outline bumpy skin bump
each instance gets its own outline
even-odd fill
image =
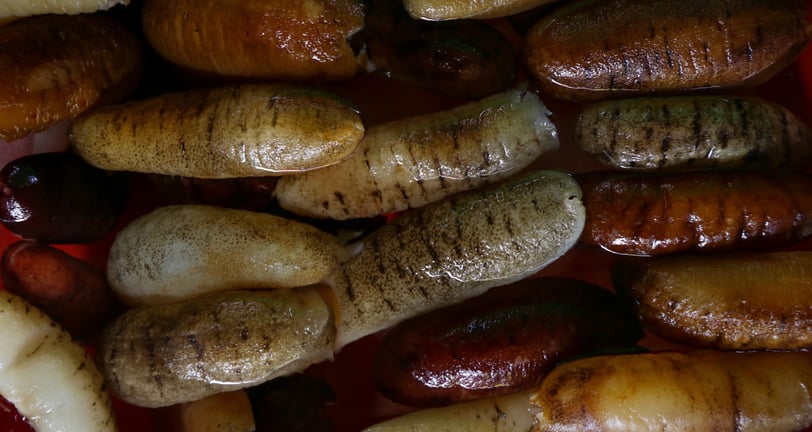
[[[209,291],[233,289],[278,288],[289,288],[314,284],[324,280],[339,267],[339,257],[342,253],[338,240],[332,236],[306,224],[263,213],[201,205],[178,205],[159,208],[133,221],[118,234],[111,248],[108,260],[108,279],[113,289],[122,300],[130,304],[153,304],[170,302],[193,297]]]
[[[593,357],[563,364],[552,371],[531,399],[537,413],[534,431],[585,431],[630,432],[655,430],[668,432],[685,431],[783,431],[788,432],[801,430],[812,425],[812,399],[808,390],[812,384],[812,352],[754,352],[746,353],[711,351],[689,352],[667,352]]]
[[[331,94],[303,88],[266,84],[245,84],[167,94],[144,100],[102,108],[78,119],[70,128],[70,142],[76,153],[93,165],[109,170],[130,171],[202,178],[223,178],[278,175],[324,167],[341,161],[354,151],[364,134],[364,127],[357,111]]]
[[[214,394],[256,385],[276,377],[303,370],[308,366],[332,357],[335,334],[335,324],[332,311],[314,289],[265,291],[231,291],[208,294],[187,301],[132,309],[121,316],[103,332],[98,349],[98,361],[106,382],[112,391],[127,402],[144,407],[161,407],[199,399]]]
[[[812,252],[796,251],[792,252],[733,253],[704,256],[684,255],[628,262],[617,266],[611,271],[617,290],[629,297],[646,327],[661,336],[689,345],[722,349],[751,350],[791,350],[812,348]]]
[[[497,182],[513,175],[545,153],[557,149],[559,144],[557,130],[548,117],[549,113],[537,95],[531,92],[514,89],[448,110],[382,124],[369,129],[354,155],[338,164],[323,169],[280,178],[274,193],[283,208],[305,216],[339,219],[366,217],[423,206],[453,194]]]
[[[706,96],[682,97],[657,97],[622,99],[598,102],[587,107],[579,114],[575,129],[575,140],[580,148],[593,155],[607,167],[638,171],[714,169],[723,168],[772,169],[804,169],[812,160],[812,133],[804,122],[782,106],[755,98]]]
[[[112,19],[101,15],[48,15],[28,18],[0,28],[0,67],[5,77],[0,83],[0,140],[9,141],[21,138],[32,132],[40,131],[61,120],[71,119],[97,106],[118,101],[133,91],[141,76],[143,59],[141,42],[130,31]]]
[[[580,187],[569,174],[551,171],[539,171],[503,184],[458,195],[428,206],[408,212],[374,232],[357,246],[360,251],[346,262],[335,276],[333,287],[339,306],[339,326],[338,347],[415,315],[476,296],[490,288],[519,280],[534,273],[563,254],[573,245],[583,229],[585,210],[582,204]]]
[[[758,84],[769,79],[795,59],[807,43],[810,35],[807,6],[805,0],[779,0],[768,2],[760,0],[729,1],[719,0],[692,0],[676,2],[668,0],[616,0],[608,1],[582,0],[566,5],[537,23],[527,34],[525,48],[529,69],[546,94],[568,100],[591,100],[613,97],[714,88],[727,88]]]
[[[0,353],[0,395],[10,401],[38,432],[81,432],[89,431],[112,432],[117,430],[110,399],[102,377],[85,349],[71,340],[71,336],[42,312],[15,295],[0,290],[0,340],[4,346]]]

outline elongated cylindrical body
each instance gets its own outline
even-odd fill
[[[357,245],[359,252],[348,260],[334,278],[333,289],[337,297],[339,321],[337,346],[341,346],[412,316],[478,295],[495,286],[507,284],[531,275],[566,252],[575,242],[583,227],[584,213],[579,186],[570,175],[559,172],[541,170],[503,184],[462,194],[407,213],[380,228]]]
[[[299,290],[251,291],[229,291],[203,295],[187,301],[131,309],[112,323],[102,334],[97,353],[100,368],[111,391],[127,402],[144,407],[166,406],[199,399],[217,393],[253,386],[276,377],[304,370],[308,365],[332,358],[335,329],[333,313],[315,289]]]
[[[564,364],[553,370],[530,401],[538,412],[534,431],[608,432],[693,431],[793,432],[812,426],[812,401],[809,390],[812,385],[812,352],[755,352],[745,353],[710,351],[686,352],[668,352],[592,357]]]
[[[307,224],[264,213],[199,205],[177,205],[161,207],[133,221],[118,234],[110,249],[107,268],[108,279],[114,291],[126,303],[136,305],[166,303],[194,297],[210,291],[234,289],[290,288],[314,284],[322,281],[338,268],[341,250],[337,239]]]
[[[116,21],[98,14],[74,16],[52,15],[33,17],[0,27],[0,68],[4,75],[0,85],[0,140],[9,141],[23,137],[32,132],[40,131],[61,120],[71,119],[99,105],[117,102],[134,90],[142,74],[143,48],[135,35]],[[24,2],[30,4],[40,2]]]
[[[3,343],[3,348],[0,352],[0,395],[12,403],[23,416],[27,417],[35,430],[43,432],[90,431],[113,432],[117,430],[116,423],[109,395],[102,377],[90,356],[83,347],[71,340],[71,336],[45,314],[16,295],[0,290],[0,339]]]
[[[403,415],[389,419],[364,429],[363,432],[413,432],[417,431],[450,432],[523,432],[532,430],[533,419],[530,413],[532,406],[529,402],[529,392],[525,391],[504,396],[469,401],[442,407],[429,408],[413,411]]]
[[[3,288],[19,296],[32,305],[40,309],[66,330],[76,340],[86,340],[95,335],[99,328],[114,318],[121,309],[112,292],[102,271],[88,263],[72,256],[53,246],[43,243],[30,240],[20,240],[8,246],[3,253],[0,265]]]
[[[587,107],[580,113],[575,129],[575,140],[581,149],[593,155],[607,167],[639,171],[711,169],[718,168],[779,169],[805,169],[812,160],[812,133],[804,122],[784,107],[761,99],[751,98],[713,96],[657,97],[622,99],[599,102]]]
[[[142,21],[146,38],[159,54],[178,66],[208,75],[217,75],[233,79],[256,79],[282,81],[314,81],[347,79],[361,71],[365,58],[352,39],[364,26],[364,8],[361,1],[353,0],[309,0],[292,2],[284,0],[178,0],[170,2],[152,0],[144,2]]]
[[[587,244],[596,245],[614,253],[634,255],[654,255],[690,251],[720,251],[741,248],[753,249],[786,245],[812,234],[812,178],[808,174],[746,171],[697,171],[684,173],[658,174],[590,173],[578,177],[584,192],[584,202],[587,209],[587,221],[581,240]]]
[[[468,19],[472,18],[481,19],[505,17],[527,11],[544,4],[552,2],[554,0],[502,0],[480,1],[456,0],[405,0],[404,5],[412,17],[432,21]]]
[[[403,404],[417,406],[435,406],[513,393],[537,386],[556,363],[599,349],[631,348],[644,335],[636,318],[619,298],[603,288],[571,279],[541,277],[525,279],[515,283],[494,288],[482,295],[460,303],[419,315],[396,325],[385,335],[375,358],[372,373],[377,388],[390,399]]]
[[[511,432],[522,431],[545,432],[676,432],[699,431],[790,432],[805,430],[812,425],[812,401],[809,390],[812,378],[812,352],[751,352],[693,351],[593,356],[560,364],[544,380],[541,386],[527,392],[415,411],[374,425],[364,432],[411,432],[425,430],[451,432]]]
[[[493,96],[449,110],[370,127],[355,154],[335,166],[281,178],[274,191],[282,207],[302,215],[340,219],[366,217],[422,206],[459,192],[476,188],[508,177],[531,163],[544,153],[559,148],[556,128],[549,119],[547,110],[536,94],[527,91],[510,90]]]
[[[812,251],[740,253],[702,255],[681,255],[634,261],[613,268],[613,277],[617,290],[630,298],[645,327],[663,337],[690,345],[723,349],[768,349],[783,350],[812,348]]]
[[[68,1],[62,0],[9,0],[0,5],[0,20],[8,18],[15,18],[44,14],[70,14],[91,13],[111,8],[119,4],[127,5],[130,0],[72,0]]]
[[[220,178],[276,175],[324,167],[342,160],[355,150],[363,135],[364,128],[359,115],[352,107],[330,94],[303,88],[268,84],[244,84],[166,94],[148,99],[102,108],[78,119],[70,128],[70,141],[74,150],[89,163],[105,169],[207,178]]]
[[[584,100],[649,93],[734,87],[760,83],[773,76],[795,59],[807,42],[810,35],[807,6],[805,0],[780,0],[769,2],[758,0],[692,0],[676,2],[668,0],[615,0],[607,1],[581,0],[565,6],[537,23],[526,35],[526,54],[530,70],[546,93],[563,99]]]

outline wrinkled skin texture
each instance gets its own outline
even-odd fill
[[[0,290],[0,338],[3,342],[3,349],[0,353],[0,394],[14,405],[38,432],[85,431],[114,432],[117,428],[109,394],[106,390],[104,381],[90,356],[83,347],[73,341],[70,335],[41,311],[16,295]]]
[[[586,100],[677,91],[740,87],[764,82],[794,60],[806,44],[810,35],[806,2],[802,0],[780,0],[769,2],[758,0],[731,1],[719,0],[695,0],[675,2],[668,0],[617,0],[607,1],[581,0],[567,5],[536,24],[527,34],[525,52],[530,70],[545,93],[565,100]]]
[[[341,219],[369,217],[423,206],[457,193],[470,190],[505,179],[526,167],[542,155],[559,148],[557,130],[548,117],[548,110],[533,92],[513,89],[447,110],[381,124],[369,128],[355,153],[346,160],[327,168],[280,178],[274,193],[281,207],[298,214],[312,217]]]
[[[802,120],[782,106],[756,98],[703,96],[653,97],[622,99],[597,102],[585,108],[579,115],[575,128],[575,141],[580,148],[593,155],[607,167],[635,171],[665,171],[711,169],[805,169],[812,160],[812,132]]]
[[[397,325],[386,334],[376,355],[373,370],[373,380],[380,391],[389,398],[403,404],[415,406],[433,406],[502,395],[528,389],[539,384],[543,378],[558,362],[591,351],[609,348],[629,348],[644,335],[637,319],[618,298],[603,288],[568,279],[548,278],[532,278],[492,289],[482,295],[464,302],[414,317]]]
[[[204,295],[188,301],[132,309],[121,316],[104,330],[98,349],[97,359],[106,382],[112,392],[128,403],[146,407],[162,407],[203,398],[216,393],[250,387],[280,376],[295,372],[332,357],[335,328],[333,313],[314,289],[276,291],[229,291]]]
[[[584,244],[595,245],[618,254],[651,256],[680,252],[726,251],[741,247],[754,250],[785,245],[808,236],[812,231],[812,177],[803,173],[792,173],[744,171],[699,171],[693,172],[662,174],[621,174],[610,172],[596,172],[577,176],[584,190],[584,202],[588,209],[586,225],[581,240]]]
[[[643,353],[629,355],[592,357],[564,364],[554,369],[530,400],[537,411],[535,431],[640,432],[658,430],[667,432],[692,430],[701,431],[796,431],[812,425],[812,404],[809,391],[812,380],[812,352],[760,352],[744,353],[713,351]]]
[[[364,26],[364,11],[361,2],[354,0],[306,0],[293,2],[285,0],[251,0],[247,1],[225,0],[187,0],[167,2],[159,0],[145,1],[142,17],[145,35],[150,43],[166,59],[185,68],[201,73],[236,79],[259,79],[279,81],[327,81],[350,78],[360,71],[365,59],[356,52],[351,38]]]
[[[69,135],[73,150],[91,164],[104,169],[204,178],[224,178],[280,175],[324,167],[341,161],[355,150],[364,133],[364,126],[358,113],[343,101],[331,94],[300,87],[270,84],[234,84],[217,87],[165,94],[151,98],[102,108],[78,119],[70,128]]]
[[[359,242],[356,253],[341,268],[331,282],[338,304],[339,318],[337,347],[392,325],[406,318],[476,296],[493,287],[514,282],[535,273],[570,249],[582,231],[585,211],[580,199],[581,189],[570,175],[553,171],[536,171],[505,183],[453,196],[445,200],[403,214]]]
[[[632,302],[646,328],[661,336],[687,345],[730,350],[795,350],[812,348],[812,252],[795,251],[791,252],[776,252],[715,254],[707,256],[687,255],[660,257],[652,260],[634,261],[618,264],[612,271],[615,287]]]
[[[0,85],[0,141],[9,141],[21,138],[32,132],[40,131],[61,120],[71,119],[97,106],[118,101],[133,92],[142,74],[143,50],[139,41],[130,31],[111,19],[100,15],[85,15],[75,16],[48,15],[28,18],[0,28],[0,68],[7,77],[26,77],[22,79],[3,79]]]

